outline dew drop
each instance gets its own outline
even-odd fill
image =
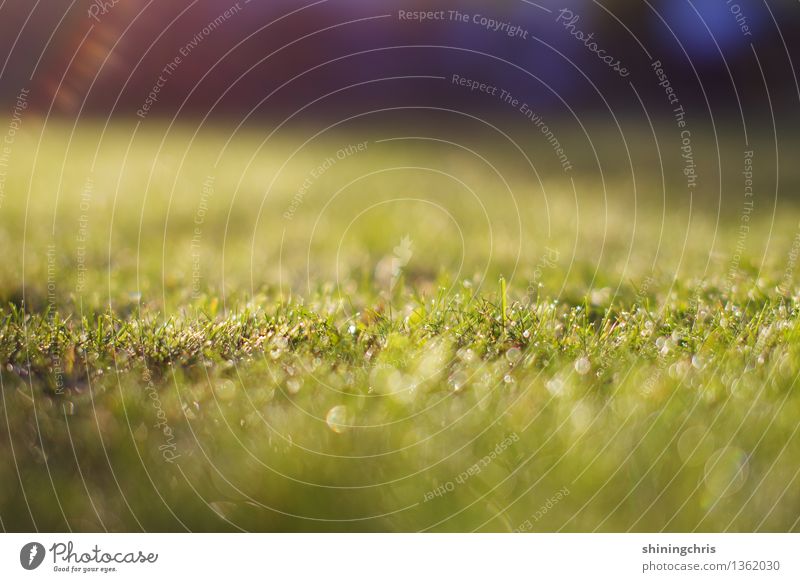
[[[292,378],[287,381],[286,387],[287,385],[287,391],[291,394],[297,394],[301,389],[303,384],[303,380],[299,378]]]
[[[337,405],[330,409],[326,417],[326,422],[329,428],[334,432],[338,434],[341,434],[347,431],[350,427],[351,422],[349,409],[343,405]]]
[[[576,361],[574,365],[575,371],[580,375],[586,375],[591,369],[591,364],[588,358],[584,357]]]
[[[520,349],[516,347],[512,347],[506,352],[505,356],[509,363],[514,364],[518,362],[522,355],[522,353]]]
[[[449,378],[448,382],[450,386],[454,392],[460,392],[464,387],[466,383],[467,379],[467,374],[463,371],[455,371]]]

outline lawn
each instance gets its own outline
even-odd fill
[[[800,392],[800,323],[795,275],[797,208],[762,187],[749,211],[735,160],[723,194],[691,197],[635,142],[628,152],[639,172],[632,178],[618,150],[601,175],[573,148],[574,171],[567,176],[546,142],[528,159],[515,147],[464,134],[436,141],[401,131],[278,132],[250,126],[240,129],[127,122],[39,125],[33,119],[15,142],[0,204],[0,387],[2,398],[0,521],[4,530],[83,531],[800,531]]]

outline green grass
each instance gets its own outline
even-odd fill
[[[595,179],[575,177],[577,196],[556,176],[540,187],[518,163],[499,168],[504,179],[460,149],[427,143],[380,143],[370,139],[367,150],[336,163],[312,183],[288,219],[286,213],[309,171],[353,140],[342,134],[309,145],[280,172],[284,159],[304,141],[286,135],[252,157],[265,134],[248,128],[221,153],[227,134],[216,128],[203,131],[190,146],[188,130],[179,126],[162,145],[160,132],[115,125],[100,139],[100,126],[86,125],[68,146],[68,128],[37,128],[18,139],[1,209],[0,238],[7,256],[0,268],[0,349],[2,402],[0,517],[5,530],[511,531],[800,530],[800,395],[800,321],[791,257],[796,228],[791,208],[758,200],[744,240],[739,227],[742,198],[731,192],[720,215],[709,200],[686,201],[671,183],[662,199],[660,176],[640,177],[636,187],[611,171],[604,189]],[[372,175],[375,168],[404,167]],[[443,173],[406,168],[431,166]]]

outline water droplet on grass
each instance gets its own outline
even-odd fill
[[[559,378],[553,378],[546,383],[546,387],[549,392],[554,396],[562,396],[565,392],[565,388],[563,380]]]
[[[329,428],[334,432],[338,434],[341,434],[347,431],[350,427],[351,422],[349,409],[343,405],[337,405],[329,410],[326,417],[326,422]]]
[[[454,392],[460,392],[464,387],[466,383],[467,379],[467,374],[462,371],[457,371],[451,375],[448,381],[450,386]]]
[[[574,365],[575,371],[580,375],[586,375],[591,369],[591,364],[588,358],[584,357],[576,361]]]
[[[463,361],[468,363],[474,361],[476,358],[475,352],[471,349],[467,348],[462,348],[457,351],[457,356]]]
[[[287,391],[291,394],[297,394],[301,389],[303,384],[303,380],[299,378],[292,378],[287,381],[286,387],[287,385]]]

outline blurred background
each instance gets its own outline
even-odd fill
[[[114,0],[7,0],[0,5],[0,99],[14,143],[0,162],[0,207],[8,218],[0,235],[12,250],[28,236],[28,252],[44,256],[30,241],[32,226],[50,221],[61,249],[76,245],[75,231],[85,213],[98,248],[89,263],[101,277],[114,245],[114,269],[127,268],[137,289],[176,273],[172,287],[186,290],[196,257],[194,223],[202,213],[204,253],[228,250],[227,271],[203,254],[204,279],[212,293],[223,287],[304,286],[309,271],[336,281],[345,273],[369,272],[408,234],[422,245],[438,245],[445,231],[449,247],[422,278],[429,281],[462,265],[470,278],[488,263],[499,272],[514,273],[523,261],[523,278],[534,278],[536,260],[557,239],[566,257],[579,248],[591,269],[575,279],[579,289],[603,259],[613,283],[632,257],[671,275],[688,276],[681,247],[664,263],[663,237],[694,242],[699,276],[719,257],[737,257],[741,224],[762,221],[764,232],[775,233],[775,218],[791,219],[800,181],[796,158],[799,89],[796,69],[800,12],[797,2],[742,0],[541,1],[287,0],[200,0],[173,2]],[[745,241],[755,263],[786,258],[773,244],[791,245],[794,224],[778,233]],[[19,266],[8,265],[0,275],[16,282]],[[335,241],[341,241],[351,262],[339,263]],[[36,282],[35,256],[25,264],[29,281]],[[430,12],[438,18],[410,19],[413,12]],[[81,200],[91,197],[91,211],[81,211]],[[620,247],[609,251],[608,232]],[[355,143],[366,148],[352,156]]]
[[[777,112],[788,115],[798,95],[794,61],[798,55],[796,34],[800,16],[796,2],[743,0],[562,1],[501,0],[497,2],[388,0],[250,0],[202,0],[171,2],[115,0],[8,0],[0,8],[1,101],[8,108],[23,87],[31,88],[30,100],[39,111],[65,115],[135,115],[164,67],[185,48],[190,53],[170,76],[150,114],[162,116],[216,114],[238,118],[248,114],[280,117],[313,99],[347,85],[381,77],[463,74],[527,95],[535,94],[537,107],[564,114],[565,102],[577,111],[629,113],[640,109],[628,83],[605,73],[606,65],[554,22],[562,7],[581,17],[574,28],[593,35],[602,49],[622,60],[642,98],[658,95],[660,90],[646,75],[653,59],[662,61],[685,108],[700,112],[728,110],[764,117],[768,104],[762,73]],[[415,82],[369,84],[323,100],[303,115],[326,116],[371,105],[471,103],[476,96],[443,83],[422,79]],[[480,24],[449,21],[410,22],[397,18],[400,10],[460,10],[522,27],[528,39],[482,30]]]

